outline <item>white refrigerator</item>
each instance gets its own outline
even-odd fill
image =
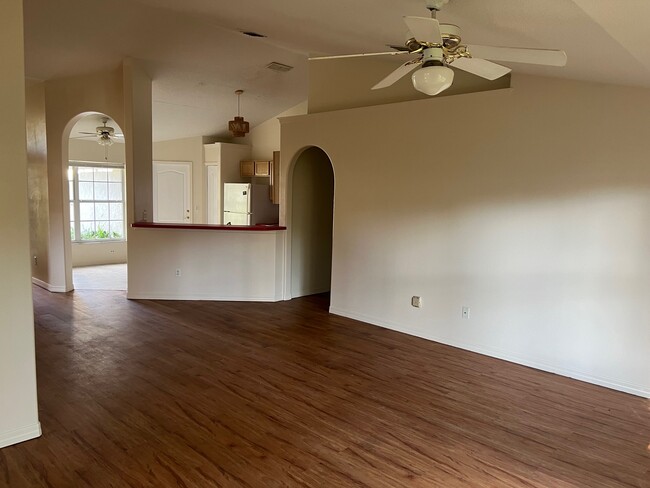
[[[268,224],[278,223],[279,218],[279,207],[271,202],[269,191],[269,185],[242,183],[224,183],[224,204],[223,221],[224,225],[245,225]]]

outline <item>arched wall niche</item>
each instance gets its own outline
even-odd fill
[[[321,293],[329,292],[331,287],[332,245],[334,210],[334,171],[331,160],[326,152],[318,146],[307,146],[297,152],[289,169],[287,190],[288,204],[286,215],[288,230],[287,242],[288,252],[288,269],[286,286],[291,298]]]

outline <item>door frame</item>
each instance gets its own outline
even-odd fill
[[[209,224],[220,224],[223,222],[222,201],[222,195],[223,191],[221,183],[221,164],[216,162],[205,162],[206,188],[206,210],[205,221]]]

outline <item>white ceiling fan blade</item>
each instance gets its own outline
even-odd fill
[[[421,60],[413,60],[405,63],[396,69],[378,83],[372,87],[372,90],[380,89],[385,88],[392,85],[400,79],[409,73],[421,63]]]
[[[326,56],[316,57],[309,58],[309,61],[316,60],[341,59],[344,58],[366,57],[371,56],[392,56],[397,55],[412,54],[407,51],[392,51],[388,52],[368,53],[355,54]]]
[[[495,80],[511,72],[511,69],[483,59],[477,58],[458,58],[451,63],[451,66],[484,78],[490,80]]]
[[[407,16],[403,16],[404,20],[410,32],[417,41],[438,44],[442,45],[442,38],[439,23],[436,19],[423,17]]]
[[[560,50],[517,48],[488,46],[474,45],[469,45],[468,50],[473,57],[483,58],[495,61],[534,64],[553,66],[565,66],[567,61],[567,56],[565,52]]]

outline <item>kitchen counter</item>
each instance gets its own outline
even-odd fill
[[[271,231],[286,230],[286,226],[280,226],[276,224],[262,224],[246,226],[234,225],[197,224],[180,224],[176,223],[172,224],[148,222],[136,222],[131,225],[132,228],[163,229],[201,230],[215,230],[220,231],[224,230],[229,231]]]

